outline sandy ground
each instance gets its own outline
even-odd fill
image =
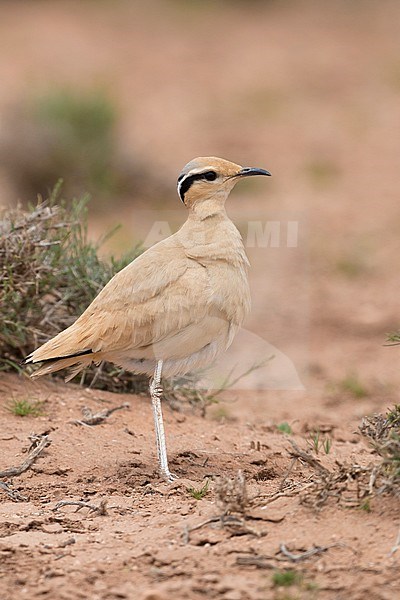
[[[150,401],[143,397],[121,397],[51,381],[32,383],[23,377],[0,375],[0,470],[23,462],[30,434],[47,432],[52,442],[33,467],[12,482],[26,500],[16,504],[0,491],[0,597],[9,600],[24,598],[164,600],[171,598],[224,598],[228,600],[398,599],[400,550],[391,554],[400,528],[398,498],[373,499],[370,512],[331,497],[319,511],[309,504],[307,486],[316,470],[297,461],[291,470],[290,441],[275,425],[288,422],[298,447],[310,449],[311,430],[319,429],[333,442],[329,453],[312,454],[332,472],[340,464],[365,466],[377,459],[357,431],[362,417],[399,403],[399,351],[383,346],[386,333],[399,327],[398,277],[399,229],[400,73],[398,47],[399,3],[395,0],[359,2],[239,2],[222,4],[153,0],[149,2],[92,2],[2,2],[0,25],[0,108],[5,128],[9,110],[51,85],[106,86],[121,112],[118,135],[126,154],[146,161],[171,186],[170,204],[121,201],[120,208],[110,198],[110,211],[89,223],[94,236],[119,222],[125,225],[111,248],[119,252],[146,236],[155,219],[176,226],[186,218],[172,185],[181,166],[194,156],[214,154],[271,170],[272,179],[235,190],[228,207],[246,240],[250,222],[280,222],[284,241],[289,220],[299,223],[299,242],[296,247],[246,244],[252,267],[253,312],[246,323],[247,332],[275,348],[293,369],[304,389],[272,389],[270,373],[258,372],[244,389],[224,394],[224,402],[210,409],[205,419],[190,413],[165,410],[172,467],[182,482],[168,486],[157,478]],[[235,478],[239,469],[245,474],[250,501],[242,524],[210,523],[188,534],[188,530],[221,513],[218,477]],[[84,404],[95,410],[119,405],[128,400],[130,408],[113,413],[105,423],[91,428],[75,425]],[[16,418],[6,409],[13,397],[43,400],[43,416]],[[97,506],[107,499],[107,515],[66,507],[54,511],[58,500],[85,500]],[[282,543],[296,555],[319,545],[329,549],[297,564],[278,551]],[[10,175],[0,168],[1,204],[15,202]],[[288,588],[273,585],[274,572],[292,568],[300,577]],[[351,374],[365,389],[365,396],[356,399],[342,384]],[[207,478],[210,484],[204,499],[196,500],[186,488],[200,488]],[[253,358],[251,339],[233,354]],[[357,495],[356,481],[346,495],[353,502]]]
[[[13,480],[14,486],[26,499],[16,504],[2,495],[0,510],[0,586],[2,598],[112,599],[223,598],[230,600],[271,598],[394,599],[400,592],[398,576],[400,551],[391,554],[399,527],[398,500],[383,497],[372,501],[370,511],[361,510],[355,483],[345,496],[352,507],[332,496],[320,511],[305,504],[312,468],[297,461],[290,472],[290,437],[302,448],[310,451],[311,427],[319,427],[332,442],[331,452],[312,453],[327,469],[334,470],[336,462],[366,466],[375,460],[370,448],[357,432],[358,421],[347,407],[338,414],[337,406],[324,405],[322,422],[314,409],[290,422],[294,434],[288,437],[275,428],[289,413],[284,407],[269,409],[276,400],[263,396],[248,398],[246,404],[231,403],[219,405],[204,420],[188,412],[178,413],[165,409],[171,468],[181,478],[174,484],[163,483],[157,475],[151,408],[148,398],[116,395],[49,382],[36,385],[10,375],[4,378],[1,398],[6,404],[10,396],[28,397],[43,401],[43,416],[18,418],[2,409],[1,468],[18,464],[25,460],[29,434],[47,432],[52,443],[31,469]],[[226,507],[219,501],[220,477],[234,480],[241,469],[246,479],[249,502],[239,524],[209,523],[190,531],[211,518],[220,516]],[[77,425],[83,405],[95,411],[120,405],[123,400],[130,406],[112,414],[106,422],[92,427]],[[96,506],[107,499],[106,515],[99,515],[84,508],[75,513],[75,506],[55,507],[62,500],[84,501]],[[327,550],[297,564],[278,551],[282,542],[291,553],[298,554],[318,546]],[[300,578],[289,588],[273,585],[273,573],[293,569]],[[210,487],[203,499],[194,500],[189,488],[200,489],[208,479]],[[362,412],[373,408],[370,401],[363,401]],[[348,419],[344,428],[342,416],[347,413]]]

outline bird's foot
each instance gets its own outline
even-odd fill
[[[175,474],[170,472],[168,468],[163,468],[165,469],[160,468],[160,476],[168,483],[172,483],[178,480],[180,478]]]

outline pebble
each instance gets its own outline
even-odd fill
[[[58,523],[51,523],[49,524],[43,524],[41,527],[42,531],[46,533],[58,534],[64,531],[62,526]]]
[[[229,591],[225,593],[223,597],[224,599],[225,600],[242,600],[242,593],[238,590],[229,590]]]
[[[143,600],[166,600],[166,598],[164,594],[159,591],[155,590],[148,590],[143,597]]]

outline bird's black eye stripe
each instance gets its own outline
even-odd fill
[[[183,203],[184,201],[184,197],[187,192],[195,181],[204,179],[208,181],[214,181],[217,177],[216,171],[207,171],[207,172],[192,174],[194,175],[188,175],[185,179],[183,174],[178,179],[178,193]]]
[[[178,192],[183,203],[184,201],[184,197],[186,193],[190,188],[194,181],[201,179],[202,179],[203,175],[204,174],[198,173],[200,174],[196,174],[190,175],[183,179],[179,185],[178,186]]]

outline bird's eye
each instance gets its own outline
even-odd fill
[[[203,177],[208,181],[214,181],[217,177],[217,176],[216,172],[212,171],[209,171],[205,173],[204,172]]]

